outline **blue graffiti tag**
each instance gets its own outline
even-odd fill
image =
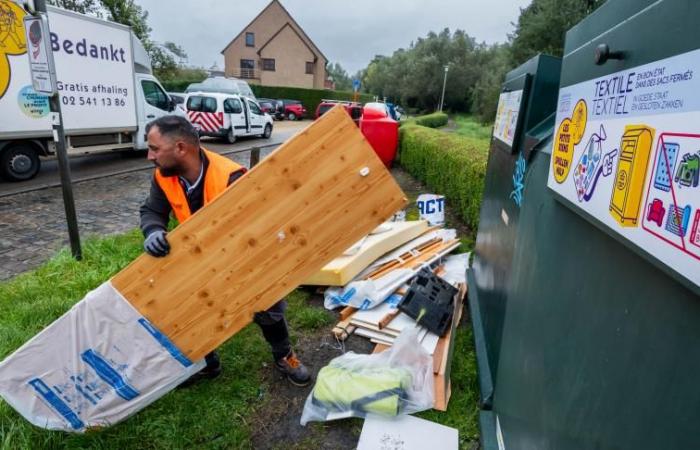
[[[525,172],[526,166],[526,162],[521,152],[516,163],[513,178],[513,183],[514,189],[511,193],[509,197],[513,199],[517,206],[520,207],[523,199],[524,179]]]

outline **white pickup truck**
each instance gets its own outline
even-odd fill
[[[129,27],[56,8],[48,7],[48,17],[69,155],[127,149],[146,150],[145,125],[157,117],[168,114],[184,114],[174,103],[153,75],[148,55]],[[27,51],[33,51],[31,43],[26,42],[23,23],[24,9],[12,0],[0,0],[0,119],[0,175],[11,181],[27,180],[35,176],[40,166],[40,156],[49,156],[55,153],[48,98],[32,89]]]

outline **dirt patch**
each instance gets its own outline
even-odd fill
[[[313,385],[302,388],[292,385],[276,370],[271,365],[263,369],[263,385],[261,389],[261,404],[252,416],[250,425],[253,430],[252,447],[256,449],[327,449],[354,448],[359,438],[363,422],[363,419],[349,419],[320,423],[310,423],[303,427],[299,423],[306,399],[312,389]],[[295,333],[296,339],[295,349],[303,363],[312,371],[314,378],[320,369],[327,365],[329,361],[343,353],[343,348],[332,336],[330,327],[324,327],[313,332]],[[367,339],[351,336],[344,344],[344,350],[360,353],[371,353],[373,346]],[[310,305],[323,308],[323,296],[314,294],[309,300]]]

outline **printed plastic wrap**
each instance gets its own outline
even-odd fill
[[[358,275],[355,280],[342,287],[329,287],[324,294],[324,308],[331,310],[346,306],[351,306],[363,310],[374,308],[386,300],[401,286],[415,276],[421,267],[428,267],[445,256],[442,254],[435,255],[420,266],[414,269],[396,269],[377,279],[363,279],[379,266],[391,261],[400,260],[400,255],[410,251],[414,248],[436,238],[448,241],[455,239],[457,233],[452,229],[440,229],[425,234],[383,256]]]
[[[363,355],[349,352],[334,359],[319,372],[314,388],[307,398],[301,418],[301,426],[311,421],[325,421],[351,417],[365,417],[369,414],[384,416],[395,416],[401,414],[410,414],[432,408],[434,401],[433,366],[433,358],[420,344],[418,338],[418,327],[402,332],[392,347],[377,354]]]
[[[109,426],[137,412],[164,395],[205,366],[204,361],[193,363],[175,347],[170,340],[138,313],[110,283],[106,282],[89,293],[66,313],[0,363],[0,395],[25,418],[35,425],[43,428],[84,433],[88,428]]]

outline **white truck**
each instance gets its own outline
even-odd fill
[[[167,114],[183,115],[152,74],[150,60],[144,48],[129,27],[56,8],[48,7],[48,18],[69,155],[128,149],[146,150],[145,127],[148,122]],[[24,10],[13,0],[0,0],[0,175],[9,180],[17,181],[30,179],[36,175],[40,166],[40,156],[52,156],[55,152],[48,98],[32,89],[27,51],[33,51],[31,42],[26,42],[23,23]]]

